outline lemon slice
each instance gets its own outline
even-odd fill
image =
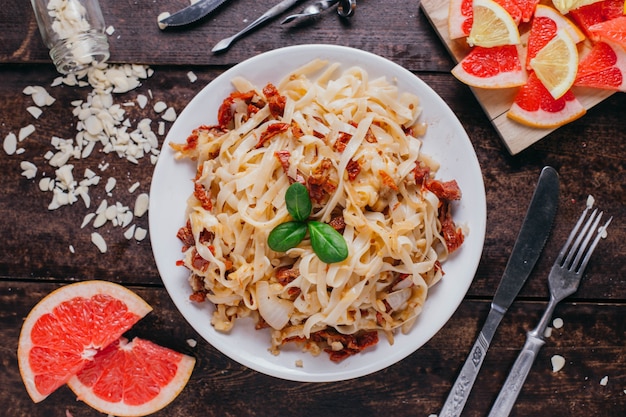
[[[558,29],[554,38],[547,43],[542,49],[538,51],[535,57],[530,60],[530,66],[542,83],[550,93],[554,99],[558,99],[566,93],[574,83],[576,77],[578,64],[578,51],[575,43],[564,29]]]
[[[516,23],[509,13],[501,6],[493,0],[473,0],[473,23],[467,41],[470,46],[475,46],[490,47],[506,45],[514,45],[520,43],[520,34]]]
[[[556,9],[564,15],[575,9],[601,1],[602,0],[552,0],[553,3]]]

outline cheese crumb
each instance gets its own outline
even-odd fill
[[[18,140],[21,142],[35,131],[35,129],[34,125],[30,124],[20,129],[18,136]]]
[[[36,119],[38,119],[41,115],[44,112],[38,107],[34,106],[30,106],[26,108],[27,112],[28,112]]]
[[[95,232],[94,231],[91,235],[91,240],[94,245],[98,248],[101,253],[106,253],[107,251],[107,247],[106,243],[104,239],[99,233]]]
[[[135,217],[141,217],[148,211],[149,205],[149,195],[145,193],[141,193],[137,198],[135,202],[134,213]]]
[[[544,333],[544,337],[548,338],[551,337],[553,328],[548,326],[545,330]]]
[[[555,318],[553,321],[553,327],[557,329],[558,329],[562,328],[564,323],[562,319],[560,318]]]
[[[299,368],[303,368],[303,360],[299,359],[295,361],[295,366]]]
[[[552,372],[555,373],[559,371],[564,367],[565,363],[565,358],[560,355],[553,355],[551,359],[552,368]]]
[[[166,110],[166,112],[162,115],[162,119],[166,121],[173,122],[177,119],[176,111],[171,107]]]
[[[159,29],[163,30],[168,27],[168,25],[160,22],[162,20],[170,16],[170,13],[168,12],[163,12],[159,14],[157,18],[157,22]]]
[[[605,386],[608,384],[609,377],[607,376],[605,376],[601,379],[600,384],[600,385]]]
[[[196,347],[197,343],[198,342],[194,339],[187,339],[186,341],[189,346],[193,348]]]
[[[105,31],[109,36],[113,34],[115,32],[115,28],[111,25],[107,27]]]
[[[197,81],[198,77],[196,75],[193,71],[189,71],[187,74],[187,76],[190,82],[193,83],[196,81]]]
[[[5,152],[7,155],[11,155],[15,154],[17,147],[17,138],[15,134],[11,132],[4,138],[3,144],[3,148]]]

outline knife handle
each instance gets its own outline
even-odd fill
[[[453,386],[438,417],[459,417],[466,403],[479,371],[482,365],[487,351],[495,333],[495,331],[503,316],[504,312],[495,308],[492,306],[484,325],[467,358]]]
[[[525,344],[511,370],[490,412],[488,417],[505,417],[509,415],[514,405],[539,351],[544,344],[544,340],[533,332],[528,332]]]

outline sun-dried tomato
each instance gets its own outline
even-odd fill
[[[202,208],[210,212],[213,208],[212,203],[210,196],[210,190],[207,190],[202,183],[196,181],[194,184],[194,195],[198,200],[201,204]]]
[[[361,163],[357,160],[350,159],[346,167],[346,170],[348,174],[348,178],[350,181],[354,181],[361,171]]]
[[[280,94],[274,85],[269,83],[263,88],[263,93],[267,99],[271,115],[276,118],[283,116],[286,102],[286,98]]]
[[[275,136],[279,134],[288,130],[290,125],[286,123],[279,122],[277,123],[273,123],[268,125],[266,129],[261,135],[259,141],[255,147],[258,148],[262,147],[265,143]]]

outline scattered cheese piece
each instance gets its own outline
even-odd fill
[[[107,247],[106,243],[104,239],[99,233],[95,232],[94,231],[91,235],[91,239],[92,243],[96,246],[101,253],[106,253],[107,251]]]
[[[303,368],[304,364],[303,366],[303,360],[301,359],[297,359],[295,362],[295,366],[299,368]]]
[[[105,188],[105,190],[108,194],[109,193],[115,188],[116,184],[116,179],[112,177],[108,178]]]
[[[193,71],[189,71],[187,74],[187,76],[191,83],[194,83],[198,78],[194,72]]]
[[[170,106],[162,116],[162,119],[166,121],[173,122],[177,119],[176,111],[171,107]]]
[[[605,386],[608,384],[609,377],[607,376],[605,376],[601,379],[600,384],[600,385]]]
[[[564,323],[562,319],[560,318],[555,318],[553,321],[553,327],[557,329],[558,329],[562,328]]]
[[[33,163],[26,161],[22,161],[20,165],[20,167],[23,171],[21,175],[27,178],[27,179],[31,179],[35,177],[37,172],[37,167]]]
[[[139,227],[138,226],[135,230],[134,236],[135,240],[140,241],[142,241],[147,235],[147,230],[143,228]]]
[[[137,97],[137,102],[140,108],[143,109],[144,109],[147,104],[148,100],[148,99],[145,95],[141,94],[140,93]]]
[[[166,103],[162,101],[158,101],[158,102],[154,104],[153,108],[156,113],[160,113],[166,110],[167,109],[167,105]]]
[[[559,355],[553,355],[551,359],[552,368],[552,372],[555,373],[559,371],[563,368],[565,364],[565,360],[563,356]]]
[[[189,346],[193,348],[196,347],[197,343],[198,342],[194,339],[187,339],[186,341]]]
[[[553,328],[548,326],[545,330],[544,333],[544,337],[548,338],[551,337]]]
[[[130,186],[128,190],[128,192],[132,194],[133,193],[137,190],[140,185],[140,183],[138,182],[136,182]]]
[[[15,154],[17,147],[17,138],[14,133],[10,132],[4,139],[3,144],[3,148],[5,152],[7,155],[11,155]]]
[[[134,213],[135,217],[141,217],[148,211],[149,205],[149,195],[145,193],[141,193],[143,194],[138,195],[135,202]]]
[[[113,34],[115,32],[115,28],[111,25],[107,27],[105,31],[109,36]]]
[[[35,131],[35,129],[34,125],[30,124],[20,129],[18,136],[18,139],[20,142],[30,135]]]
[[[133,225],[127,229],[124,233],[124,237],[128,240],[132,239],[133,238],[136,226],[134,225]]]
[[[38,107],[34,106],[30,106],[25,109],[36,119],[38,119],[41,115],[44,112]]]
[[[168,25],[160,22],[162,20],[170,16],[170,13],[168,12],[163,12],[158,15],[157,20],[158,27],[162,30],[163,30],[168,27]]]

